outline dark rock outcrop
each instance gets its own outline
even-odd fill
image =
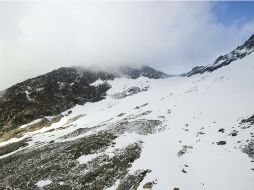
[[[113,156],[106,155],[106,150],[114,145],[114,140],[123,133],[115,133],[113,125],[112,128],[108,128],[97,133],[80,138],[74,141],[58,142],[54,142],[41,146],[28,148],[15,153],[6,158],[0,159],[0,189],[37,189],[36,183],[41,180],[48,179],[53,180],[51,184],[43,188],[48,189],[85,189],[89,190],[100,189],[104,189],[113,185],[117,180],[126,179],[122,185],[126,186],[129,182],[138,185],[149,171],[147,170],[136,173],[135,176],[130,177],[128,171],[134,161],[139,158],[142,150],[142,142],[138,141],[130,144],[120,149],[114,149]],[[13,151],[20,147],[26,146],[21,140],[18,144],[10,144],[2,150],[3,154]],[[95,158],[84,163],[79,163],[78,158],[88,155],[96,155]],[[64,181],[64,185],[60,183]]]
[[[135,174],[130,174],[126,176],[126,177],[121,180],[117,188],[115,189],[118,190],[124,190],[137,189],[140,183],[145,178],[146,174],[151,172],[151,170],[138,170],[133,173]]]
[[[25,81],[12,86],[1,93],[0,100],[0,132],[7,132],[21,125],[46,116],[52,116],[57,115],[64,111],[73,107],[77,104],[83,105],[87,102],[94,102],[102,100],[105,96],[107,91],[111,86],[106,82],[96,86],[91,84],[99,79],[104,80],[102,81],[112,80],[117,77],[124,75],[131,78],[136,78],[143,76],[156,79],[169,76],[153,69],[147,66],[142,67],[133,69],[128,67],[121,68],[119,72],[113,72],[111,73],[102,71],[98,72],[77,67],[63,67],[43,75]]]
[[[115,99],[120,99],[125,98],[125,97],[134,95],[146,90],[148,89],[142,89],[138,87],[131,87],[126,90],[120,93],[117,93],[110,96]]]
[[[109,80],[114,78],[114,75],[102,72],[97,72],[85,71],[78,68],[71,68],[61,68],[35,78],[27,80],[21,83],[19,83],[7,89],[0,99],[0,130],[9,130],[19,125],[21,125],[42,117],[56,115],[78,104],[83,104],[87,102],[93,102],[101,100],[106,95],[106,91],[111,87],[106,83],[96,86],[89,85],[98,79],[105,80]]]
[[[220,141],[216,142],[217,144],[218,145],[226,145],[226,141]]]
[[[246,123],[248,123],[252,125],[254,124],[254,115],[252,115],[252,116],[246,119],[243,119],[241,122],[241,124]]]
[[[119,73],[127,76],[133,79],[135,79],[141,76],[149,78],[157,79],[162,78],[166,78],[170,76],[162,72],[156,70],[148,66],[143,66],[139,68],[123,67],[121,67],[119,71]]]

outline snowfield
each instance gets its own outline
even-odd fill
[[[128,174],[133,174],[138,170],[150,170],[138,186],[140,190],[144,189],[145,185],[150,182],[152,190],[172,190],[176,188],[183,190],[254,190],[254,163],[252,158],[242,152],[242,148],[253,138],[254,126],[244,127],[240,120],[251,117],[254,113],[254,54],[250,54],[244,58],[236,61],[211,73],[206,73],[189,77],[172,77],[164,79],[152,79],[141,77],[137,79],[119,78],[112,81],[107,81],[112,87],[107,93],[107,97],[101,101],[93,103],[87,103],[83,106],[79,105],[61,114],[65,116],[58,122],[36,131],[27,133],[23,137],[12,139],[6,142],[1,142],[0,147],[30,137],[29,145],[7,154],[0,156],[2,159],[24,150],[41,147],[51,142],[62,142],[75,141],[83,137],[98,133],[111,127],[118,135],[113,145],[88,155],[82,155],[76,159],[77,164],[84,164],[102,155],[114,156],[116,150],[120,150],[135,142],[142,142],[140,157],[136,159],[128,170]],[[114,94],[121,93],[132,87],[138,87],[143,90],[137,93],[128,95],[121,99],[113,98]],[[41,188],[46,187],[55,180],[44,176],[36,185]],[[117,122],[127,121],[131,123],[124,130],[119,132]],[[108,189],[116,189],[121,180],[116,180]],[[105,82],[100,80],[92,85],[99,85]],[[146,121],[157,121],[154,125]],[[75,130],[80,129],[80,134]]]

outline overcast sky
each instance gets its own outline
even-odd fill
[[[125,64],[146,64],[170,74],[177,74],[185,72],[198,65],[205,65],[211,63],[216,57],[233,49],[245,41],[254,31],[254,23],[253,14],[254,2],[235,4],[231,2],[218,3],[208,2],[86,2],[45,3],[0,2],[0,90],[4,89],[13,84],[63,66],[81,65],[86,66],[95,65],[103,67]]]

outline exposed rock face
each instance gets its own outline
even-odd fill
[[[101,100],[105,96],[106,92],[110,87],[108,84],[103,84],[95,87],[95,86],[88,85],[100,78],[103,80],[109,80],[114,78],[114,75],[101,72],[96,72],[86,71],[76,68],[60,68],[44,75],[19,83],[7,89],[4,94],[0,99],[0,127],[5,126],[6,130],[32,121],[32,120],[40,118],[44,116],[49,116],[56,115],[78,104],[83,104],[87,102],[93,102]]]
[[[0,96],[0,131],[8,131],[18,126],[46,116],[57,115],[66,110],[71,108],[77,104],[81,105],[87,102],[94,102],[102,100],[105,96],[107,91],[111,86],[106,82],[96,86],[90,84],[100,79],[104,81],[111,80],[122,75],[127,75],[128,77],[135,78],[142,76],[156,79],[165,77],[169,75],[160,72],[146,66],[139,69],[123,68],[121,69],[120,73],[116,73],[98,72],[71,67],[66,68],[61,68],[35,78],[27,80],[21,83],[19,83],[5,90]]]
[[[242,151],[248,155],[249,157],[253,159],[254,162],[254,137],[252,132],[251,134],[251,138],[250,140],[246,140],[247,144],[246,143],[242,149]],[[240,128],[244,129],[253,128],[254,126],[254,115],[252,115],[252,116],[246,119],[241,120],[240,124],[241,125],[239,126],[244,125]],[[247,126],[244,126],[245,125]]]
[[[138,87],[132,87],[120,93],[113,94],[111,97],[115,99],[120,99],[124,98],[128,96],[132,96],[133,95],[141,92],[147,90],[145,89],[141,89]]]
[[[124,67],[120,68],[120,73],[128,76],[133,79],[135,79],[141,76],[157,79],[162,78],[166,78],[170,76],[162,72],[156,70],[150,67],[146,66],[143,66],[139,68]]]
[[[193,75],[201,73],[204,68],[206,67],[204,66],[197,66],[193,68],[190,72],[182,74],[181,76],[188,76],[188,77]]]
[[[254,115],[252,115],[252,116],[246,119],[244,119],[240,122],[243,123],[251,123],[249,124],[254,125]]]
[[[133,174],[129,174],[128,171],[134,161],[139,158],[142,150],[142,141],[133,142],[122,148],[116,148],[110,154],[106,151],[113,147],[117,138],[125,133],[133,132],[142,135],[146,135],[156,133],[156,129],[160,128],[161,122],[154,120],[137,120],[132,122],[118,122],[114,124],[110,124],[107,128],[96,133],[91,134],[72,141],[58,142],[54,142],[37,147],[27,148],[5,158],[0,159],[0,189],[8,187],[16,189],[36,189],[36,184],[42,180],[50,179],[51,183],[44,187],[44,189],[83,189],[92,190],[96,189],[101,190],[111,186],[120,180],[119,186],[115,188],[119,190],[136,189],[150,170],[138,170]],[[26,139],[9,145],[0,149],[3,153],[15,151],[17,148],[26,146]],[[93,159],[82,163],[78,161],[81,156],[95,155]],[[73,136],[69,135],[70,139]]]
[[[19,149],[19,148],[24,147],[28,145],[27,141],[29,141],[29,139],[25,139],[23,140],[9,144],[8,144],[4,146],[0,147],[0,156],[7,154]]]
[[[127,175],[124,179],[121,180],[116,190],[124,190],[137,189],[140,183],[143,180],[147,173],[152,172],[149,170],[138,170],[136,171],[135,172],[135,173],[131,175]]]
[[[217,145],[225,145],[226,143],[226,141],[219,141],[218,140]]]
[[[9,131],[3,132],[0,133],[0,142],[8,141],[9,140],[13,138],[19,138],[23,137],[26,133],[35,131],[40,129],[44,127],[48,127],[52,124],[61,121],[59,120],[63,117],[60,113],[60,115],[50,118],[44,118],[40,120],[37,122],[30,124],[23,128],[17,128]]]
[[[193,146],[190,146],[184,145],[181,150],[176,154],[180,157],[188,152],[188,149],[193,149]]]
[[[247,155],[253,159],[254,159],[254,139],[250,139],[252,140],[246,145],[245,146],[242,150],[243,152],[247,154]]]
[[[224,66],[228,65],[232,62],[236,60],[244,58],[247,54],[248,55],[254,51],[254,33],[243,45],[239,46],[234,50],[228,54],[219,56],[212,65],[194,67],[190,72],[182,74],[182,76],[189,76],[187,77],[197,74],[202,74],[206,72],[211,72],[216,70]]]

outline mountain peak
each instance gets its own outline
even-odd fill
[[[117,72],[95,71],[78,67],[62,67],[45,74],[25,81],[12,86],[1,93],[0,100],[0,129],[10,130],[12,128],[27,123],[45,116],[50,116],[59,114],[64,111],[71,108],[77,104],[81,105],[87,102],[94,102],[102,100],[105,97],[106,93],[110,86],[107,82],[105,82],[97,86],[89,85],[100,79],[103,81],[113,80],[115,78],[126,76],[135,79],[142,76],[155,79],[168,77],[168,75],[147,66],[144,66],[139,68],[123,67]]]
[[[254,47],[254,33],[243,45],[243,47],[246,47],[246,49],[253,49]]]
[[[148,66],[144,65],[136,68],[126,66],[122,67],[120,67],[119,72],[121,74],[131,78],[135,79],[142,76],[144,77],[156,79],[162,78],[166,78],[170,76],[162,72],[156,70]]]
[[[245,43],[240,46],[239,46],[234,50],[229,53],[224,55],[220,55],[212,64],[205,66],[201,66],[195,67],[189,72],[183,74],[180,76],[189,76],[187,77],[197,74],[202,74],[206,72],[212,72],[224,66],[228,65],[232,62],[236,60],[241,59],[250,54],[254,51],[254,33]]]

